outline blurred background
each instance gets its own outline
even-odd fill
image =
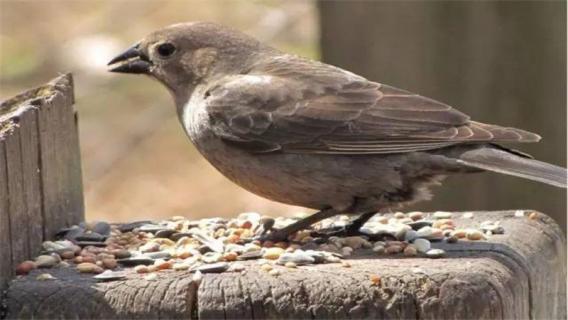
[[[479,121],[523,128],[543,135],[542,143],[517,147],[547,162],[566,166],[566,3],[562,1],[494,1],[399,1],[214,1],[210,0],[166,1],[0,1],[0,99],[5,99],[27,88],[42,84],[62,72],[74,72],[76,88],[76,105],[80,118],[80,132],[87,218],[114,221],[182,215],[193,217],[232,216],[243,211],[254,211],[270,215],[292,214],[308,210],[267,201],[241,189],[224,178],[199,155],[185,136],[176,118],[173,103],[165,89],[148,78],[137,76],[120,76],[106,72],[106,61],[153,30],[177,22],[204,20],[230,25],[282,50],[337,65],[376,81],[403,88],[451,104]],[[538,209],[554,217],[565,227],[566,221],[566,191],[502,175],[481,174],[448,178],[443,187],[436,189],[435,201],[419,204],[407,210],[461,210]]]

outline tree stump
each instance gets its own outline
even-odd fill
[[[19,262],[29,259],[39,252],[42,241],[53,238],[55,232],[63,227],[78,223],[84,219],[84,213],[79,145],[75,115],[72,77],[68,74],[59,77],[45,85],[25,92],[0,103],[0,244],[0,291],[4,289],[8,281],[14,274],[15,267]]]
[[[347,268],[338,263],[301,266],[296,269],[277,267],[282,273],[276,277],[261,270],[256,261],[247,261],[245,271],[216,274],[204,274],[200,284],[193,282],[191,273],[169,270],[159,271],[157,280],[151,281],[129,269],[127,279],[113,282],[96,282],[91,275],[82,275],[72,268],[35,270],[27,276],[17,278],[10,283],[5,303],[8,318],[178,318],[225,319],[294,318],[451,319],[478,318],[503,319],[553,319],[566,318],[566,239],[558,225],[546,215],[538,213],[516,218],[513,211],[476,212],[471,219],[461,217],[454,220],[458,227],[473,227],[486,220],[500,220],[506,234],[492,236],[486,241],[461,241],[453,244],[434,241],[433,246],[447,251],[447,257],[436,259],[398,255],[378,255],[370,250],[362,250],[347,259],[351,266]],[[42,281],[35,280],[38,273],[49,273],[58,279]],[[380,276],[380,281],[370,281],[372,275]]]

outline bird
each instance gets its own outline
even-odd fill
[[[153,32],[110,61],[108,67],[111,72],[147,75],[161,82],[172,95],[182,127],[201,155],[226,177],[246,190],[273,201],[318,210],[314,214],[263,235],[263,240],[282,241],[320,221],[341,214],[355,216],[352,222],[333,234],[346,236],[361,234],[360,228],[376,213],[432,198],[430,188],[439,184],[446,176],[489,171],[523,178],[562,188],[567,186],[567,172],[564,168],[536,160],[529,155],[502,145],[508,143],[532,143],[541,140],[539,135],[520,129],[478,122],[447,104],[385,84],[373,81],[335,66],[283,52],[235,29],[211,22],[189,22],[172,25]]]

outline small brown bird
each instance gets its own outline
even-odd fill
[[[110,71],[148,75],[162,82],[173,95],[179,118],[187,134],[204,157],[223,174],[238,185],[263,197],[284,203],[316,209],[320,211],[283,229],[268,233],[266,239],[279,240],[324,218],[346,213],[361,215],[343,230],[342,234],[356,234],[361,226],[378,211],[430,198],[428,188],[450,174],[490,171],[516,176],[565,188],[567,177],[566,169],[532,159],[526,154],[503,147],[498,143],[538,142],[541,137],[526,131],[471,121],[468,116],[443,103],[367,79],[336,67],[281,52],[235,30],[212,23],[195,22],[173,25],[155,32],[109,62]]]

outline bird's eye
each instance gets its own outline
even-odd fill
[[[163,58],[167,58],[171,56],[176,50],[175,46],[173,44],[169,43],[164,43],[157,46],[156,52]]]

